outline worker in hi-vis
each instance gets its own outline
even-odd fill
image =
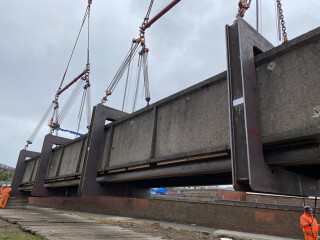
[[[2,184],[0,191],[0,198],[2,194],[5,190],[6,186],[5,184]]]
[[[6,186],[6,187],[3,193],[1,194],[0,207],[5,208],[7,202],[10,196],[12,189],[10,185]]]
[[[300,225],[304,233],[305,239],[306,240],[318,240],[318,234],[320,226],[320,224],[317,224],[317,220],[313,217],[312,210],[313,209],[309,206],[305,206],[304,208],[305,212],[304,213],[300,218]]]

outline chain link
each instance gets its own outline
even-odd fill
[[[284,18],[282,7],[281,0],[277,0],[278,14],[279,21],[281,25],[283,37],[284,42],[287,42],[288,40],[286,30]]]

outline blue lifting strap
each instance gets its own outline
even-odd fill
[[[60,128],[58,129],[65,132],[68,132],[72,134],[78,135],[79,136],[83,136],[83,134],[72,131]]]

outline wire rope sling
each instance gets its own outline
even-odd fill
[[[143,74],[144,96],[148,106],[151,98],[150,93],[148,70],[148,56],[149,50],[146,45],[145,30],[148,28],[166,13],[178,3],[182,0],[174,0],[155,16],[149,20],[149,18],[154,1],[155,0],[151,0],[145,17],[142,24],[140,28],[139,38],[132,40],[131,46],[119,68],[107,88],[105,92],[105,96],[101,100],[102,104],[108,101],[108,97],[112,94],[126,71],[126,80],[123,99],[122,106],[122,110],[123,112],[126,102],[129,89],[129,79],[130,71],[132,63],[134,57],[137,53],[139,54],[137,70],[137,77],[135,85],[135,92],[133,102],[132,112],[134,112],[136,107],[138,94],[140,83],[141,74]]]
[[[89,23],[90,16],[90,12],[92,0],[88,0],[88,4],[86,8],[79,32],[74,45],[61,81],[53,101],[51,103],[36,127],[28,139],[24,149],[27,149],[29,145],[33,143],[34,140],[38,134],[45,123],[49,120],[48,126],[50,127],[50,134],[56,132],[57,136],[59,130],[68,132],[77,136],[80,136],[79,131],[85,104],[86,104],[87,120],[87,129],[90,124],[91,112],[91,104],[90,81],[89,77],[90,73],[90,21]],[[63,86],[69,67],[71,61],[81,34],[83,27],[87,21],[87,47],[86,66],[84,70],[76,77],[70,82],[63,87]],[[78,117],[77,128],[76,126],[77,132],[60,128],[61,124],[79,96],[82,90],[83,91],[82,96]],[[73,90],[66,101],[60,112],[59,98],[62,94],[74,84],[76,84]]]

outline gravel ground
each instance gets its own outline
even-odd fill
[[[118,226],[135,231],[135,232],[151,234],[156,237],[161,237],[167,240],[195,240],[199,239],[216,240],[221,240],[219,239],[226,236],[221,236],[217,237],[212,233],[186,230],[178,228],[162,225],[158,223],[151,223],[138,221],[124,220],[118,220],[102,218],[92,217],[88,217],[88,218],[102,222],[108,224]],[[238,238],[232,238],[232,240],[243,240]]]

